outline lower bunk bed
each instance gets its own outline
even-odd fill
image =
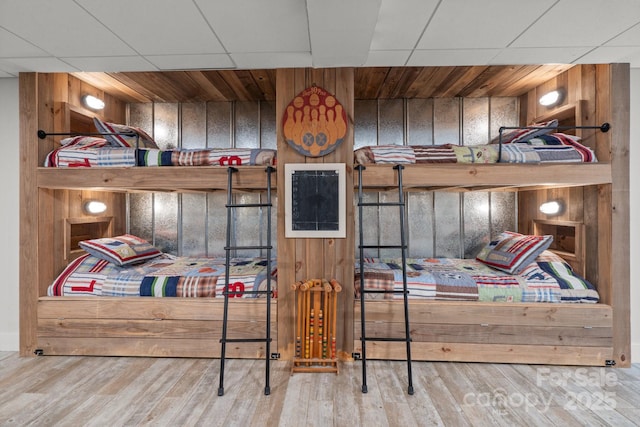
[[[594,286],[575,272],[567,262],[551,251],[545,249],[531,261],[523,262],[522,267],[509,272],[484,264],[491,257],[483,250],[476,259],[406,258],[406,275],[412,355],[414,360],[506,363],[581,365],[608,366],[613,358],[613,315],[611,306],[602,303]],[[394,291],[389,293],[365,294],[366,337],[402,337],[405,329],[402,259],[363,258],[363,268],[357,263],[355,276],[354,337],[358,337],[361,330],[361,307],[359,295],[360,288]],[[407,358],[404,345],[388,341],[372,341],[367,344],[367,358],[401,360]],[[357,356],[362,350],[362,342],[356,338],[353,351]],[[498,246],[501,238],[489,245]],[[526,236],[543,239],[549,236]]]
[[[113,238],[95,239],[101,244],[90,246],[80,243],[87,252],[70,263],[48,288],[47,295],[39,298],[37,306],[38,316],[37,333],[38,347],[35,353],[49,355],[81,355],[187,357],[220,357],[225,289],[229,292],[227,336],[236,339],[251,339],[265,337],[267,308],[266,299],[250,292],[267,290],[269,285],[275,290],[277,272],[275,262],[268,263],[265,258],[230,258],[227,286],[226,258],[178,257],[162,253],[135,236],[125,235]],[[264,341],[226,345],[226,358],[264,358],[266,353]],[[271,318],[276,320],[277,304],[273,299],[270,305]],[[277,328],[275,322],[271,322],[271,336],[277,344]],[[135,259],[135,263],[121,263],[125,259]],[[126,244],[121,242],[136,242],[139,246]]]

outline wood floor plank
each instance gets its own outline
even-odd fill
[[[362,362],[339,362],[339,373],[291,373],[290,361],[272,361],[270,365],[270,395],[264,396],[265,360],[227,359],[225,369],[225,396],[217,396],[220,360],[207,358],[152,358],[65,356],[19,357],[17,353],[0,352],[0,425],[102,426],[107,425],[164,426],[358,426],[495,426],[529,425],[542,426],[612,426],[636,426],[640,417],[640,364],[623,369],[598,367],[444,362],[416,362],[412,363],[414,395],[407,394],[408,375],[406,362],[374,360],[367,361],[367,393],[362,393]]]

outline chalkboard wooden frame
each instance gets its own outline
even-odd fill
[[[346,238],[346,167],[344,163],[287,163],[285,167],[285,238]]]

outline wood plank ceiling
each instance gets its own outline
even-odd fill
[[[476,66],[418,67],[367,67],[355,69],[355,99],[422,98],[506,96],[519,96],[542,83],[569,69],[571,64],[548,65]],[[276,70],[272,69],[254,70],[233,70],[149,72],[93,73],[73,73],[73,75],[107,93],[126,102],[181,102],[275,100]]]

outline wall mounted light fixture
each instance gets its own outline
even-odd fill
[[[544,106],[549,107],[556,105],[563,100],[563,89],[557,89],[547,93],[540,97],[539,101],[540,105]]]
[[[83,210],[86,214],[95,215],[100,214],[105,212],[108,206],[103,202],[95,200],[87,200],[83,205]]]
[[[539,208],[540,212],[551,216],[558,215],[562,213],[564,209],[564,205],[562,201],[558,200],[550,201],[541,204]]]
[[[100,110],[104,108],[105,104],[103,100],[92,95],[84,95],[82,98],[82,103],[83,101],[84,105],[91,109],[96,110]]]

